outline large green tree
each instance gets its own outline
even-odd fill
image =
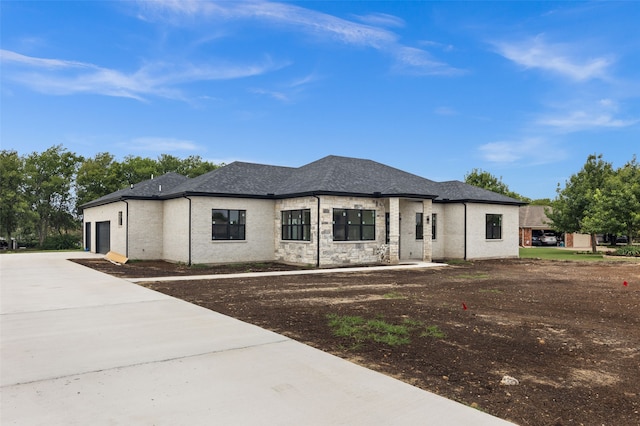
[[[602,191],[607,181],[614,174],[612,165],[602,159],[602,154],[598,155],[593,154],[588,156],[586,163],[580,171],[570,177],[565,183],[565,187],[561,188],[559,183],[556,197],[552,202],[553,211],[547,211],[547,215],[552,222],[554,229],[568,233],[579,232],[591,235],[592,250],[596,252],[596,244],[595,233],[604,232],[604,229],[599,229],[599,225],[588,219],[591,210],[596,201],[598,191]]]
[[[10,150],[2,150],[0,153],[0,235],[9,239],[18,228],[21,222],[27,218],[29,209],[24,192],[24,158],[19,155],[16,151]]]
[[[616,235],[628,235],[628,244],[631,244],[632,238],[640,229],[640,166],[634,157],[631,161],[618,169],[606,179],[602,188],[596,189],[593,198],[593,203],[588,209],[583,222],[584,228],[594,233],[599,232]]]
[[[508,186],[502,181],[502,177],[496,177],[490,173],[481,169],[475,168],[472,171],[465,175],[465,183],[507,196],[516,199],[526,202],[530,202],[530,199],[510,190]]]
[[[78,223],[73,213],[75,206],[74,200],[73,185],[78,167],[83,159],[75,154],[67,151],[61,144],[52,147],[41,153],[34,152],[25,158],[25,192],[29,205],[36,215],[36,230],[40,246],[52,230],[60,234],[65,231],[77,228]]]
[[[113,155],[106,152],[96,154],[93,158],[85,159],[79,167],[76,178],[77,204],[79,207],[83,204],[125,187],[127,183],[121,171],[121,165],[115,160]]]

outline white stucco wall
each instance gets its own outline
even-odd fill
[[[423,210],[424,208],[422,200],[415,201],[409,200],[400,200],[400,260],[423,260],[423,250],[424,240],[416,238],[416,213],[423,213],[423,220],[424,234],[428,237],[430,234],[430,224],[426,225],[426,216]]]
[[[128,258],[133,259],[148,260],[163,259],[163,201],[141,200],[128,200],[129,208],[129,249]]]
[[[265,261],[271,261],[275,260],[274,249],[274,237],[275,209],[273,200],[249,199],[214,197],[192,197],[192,263],[208,264]],[[246,210],[246,240],[212,240],[212,209]]]
[[[85,224],[91,222],[91,244],[90,251],[96,253],[96,222],[101,222],[110,221],[110,250],[121,254],[126,255],[126,204],[123,202],[115,202],[105,205],[84,209],[83,214],[83,238],[86,238],[85,231]],[[118,212],[122,212],[122,225],[118,225]]]
[[[464,248],[465,244],[464,225],[465,211],[464,205],[460,203],[433,203],[433,212],[438,214],[438,218],[436,238],[433,242],[434,253],[433,259],[460,259],[464,258],[465,252]]]
[[[471,203],[467,203],[467,259],[500,258],[519,257],[518,235],[519,225],[519,207],[517,206]],[[502,214],[502,239],[486,239],[486,214]]]
[[[163,254],[162,258],[168,261],[188,264],[189,260],[189,240],[190,236],[189,227],[189,200],[185,198],[169,199],[164,202],[163,229]]]

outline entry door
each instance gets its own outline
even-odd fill
[[[86,224],[85,222],[85,250],[90,251],[91,249],[91,222],[87,222]]]
[[[104,222],[96,222],[96,252],[104,254],[108,253],[110,250],[110,221],[106,221]]]

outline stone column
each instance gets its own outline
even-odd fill
[[[399,262],[400,224],[400,198],[389,198],[389,263],[394,264],[398,264]]]
[[[432,262],[432,199],[423,200],[423,225],[424,229],[423,238],[423,261],[428,262]]]

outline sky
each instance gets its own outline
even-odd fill
[[[461,180],[474,169],[482,169],[501,179],[511,190],[533,199],[556,197],[556,188],[581,169],[589,154],[602,154],[604,160],[619,168],[640,152],[640,2],[632,1],[496,1],[306,1],[302,2],[175,0],[143,1],[2,1],[0,5],[0,148],[26,155],[60,144],[67,150],[88,158],[107,151],[120,160],[129,155],[156,158],[162,153],[184,158],[193,154],[216,163],[239,161],[298,167],[332,154],[374,160],[436,181]]]

